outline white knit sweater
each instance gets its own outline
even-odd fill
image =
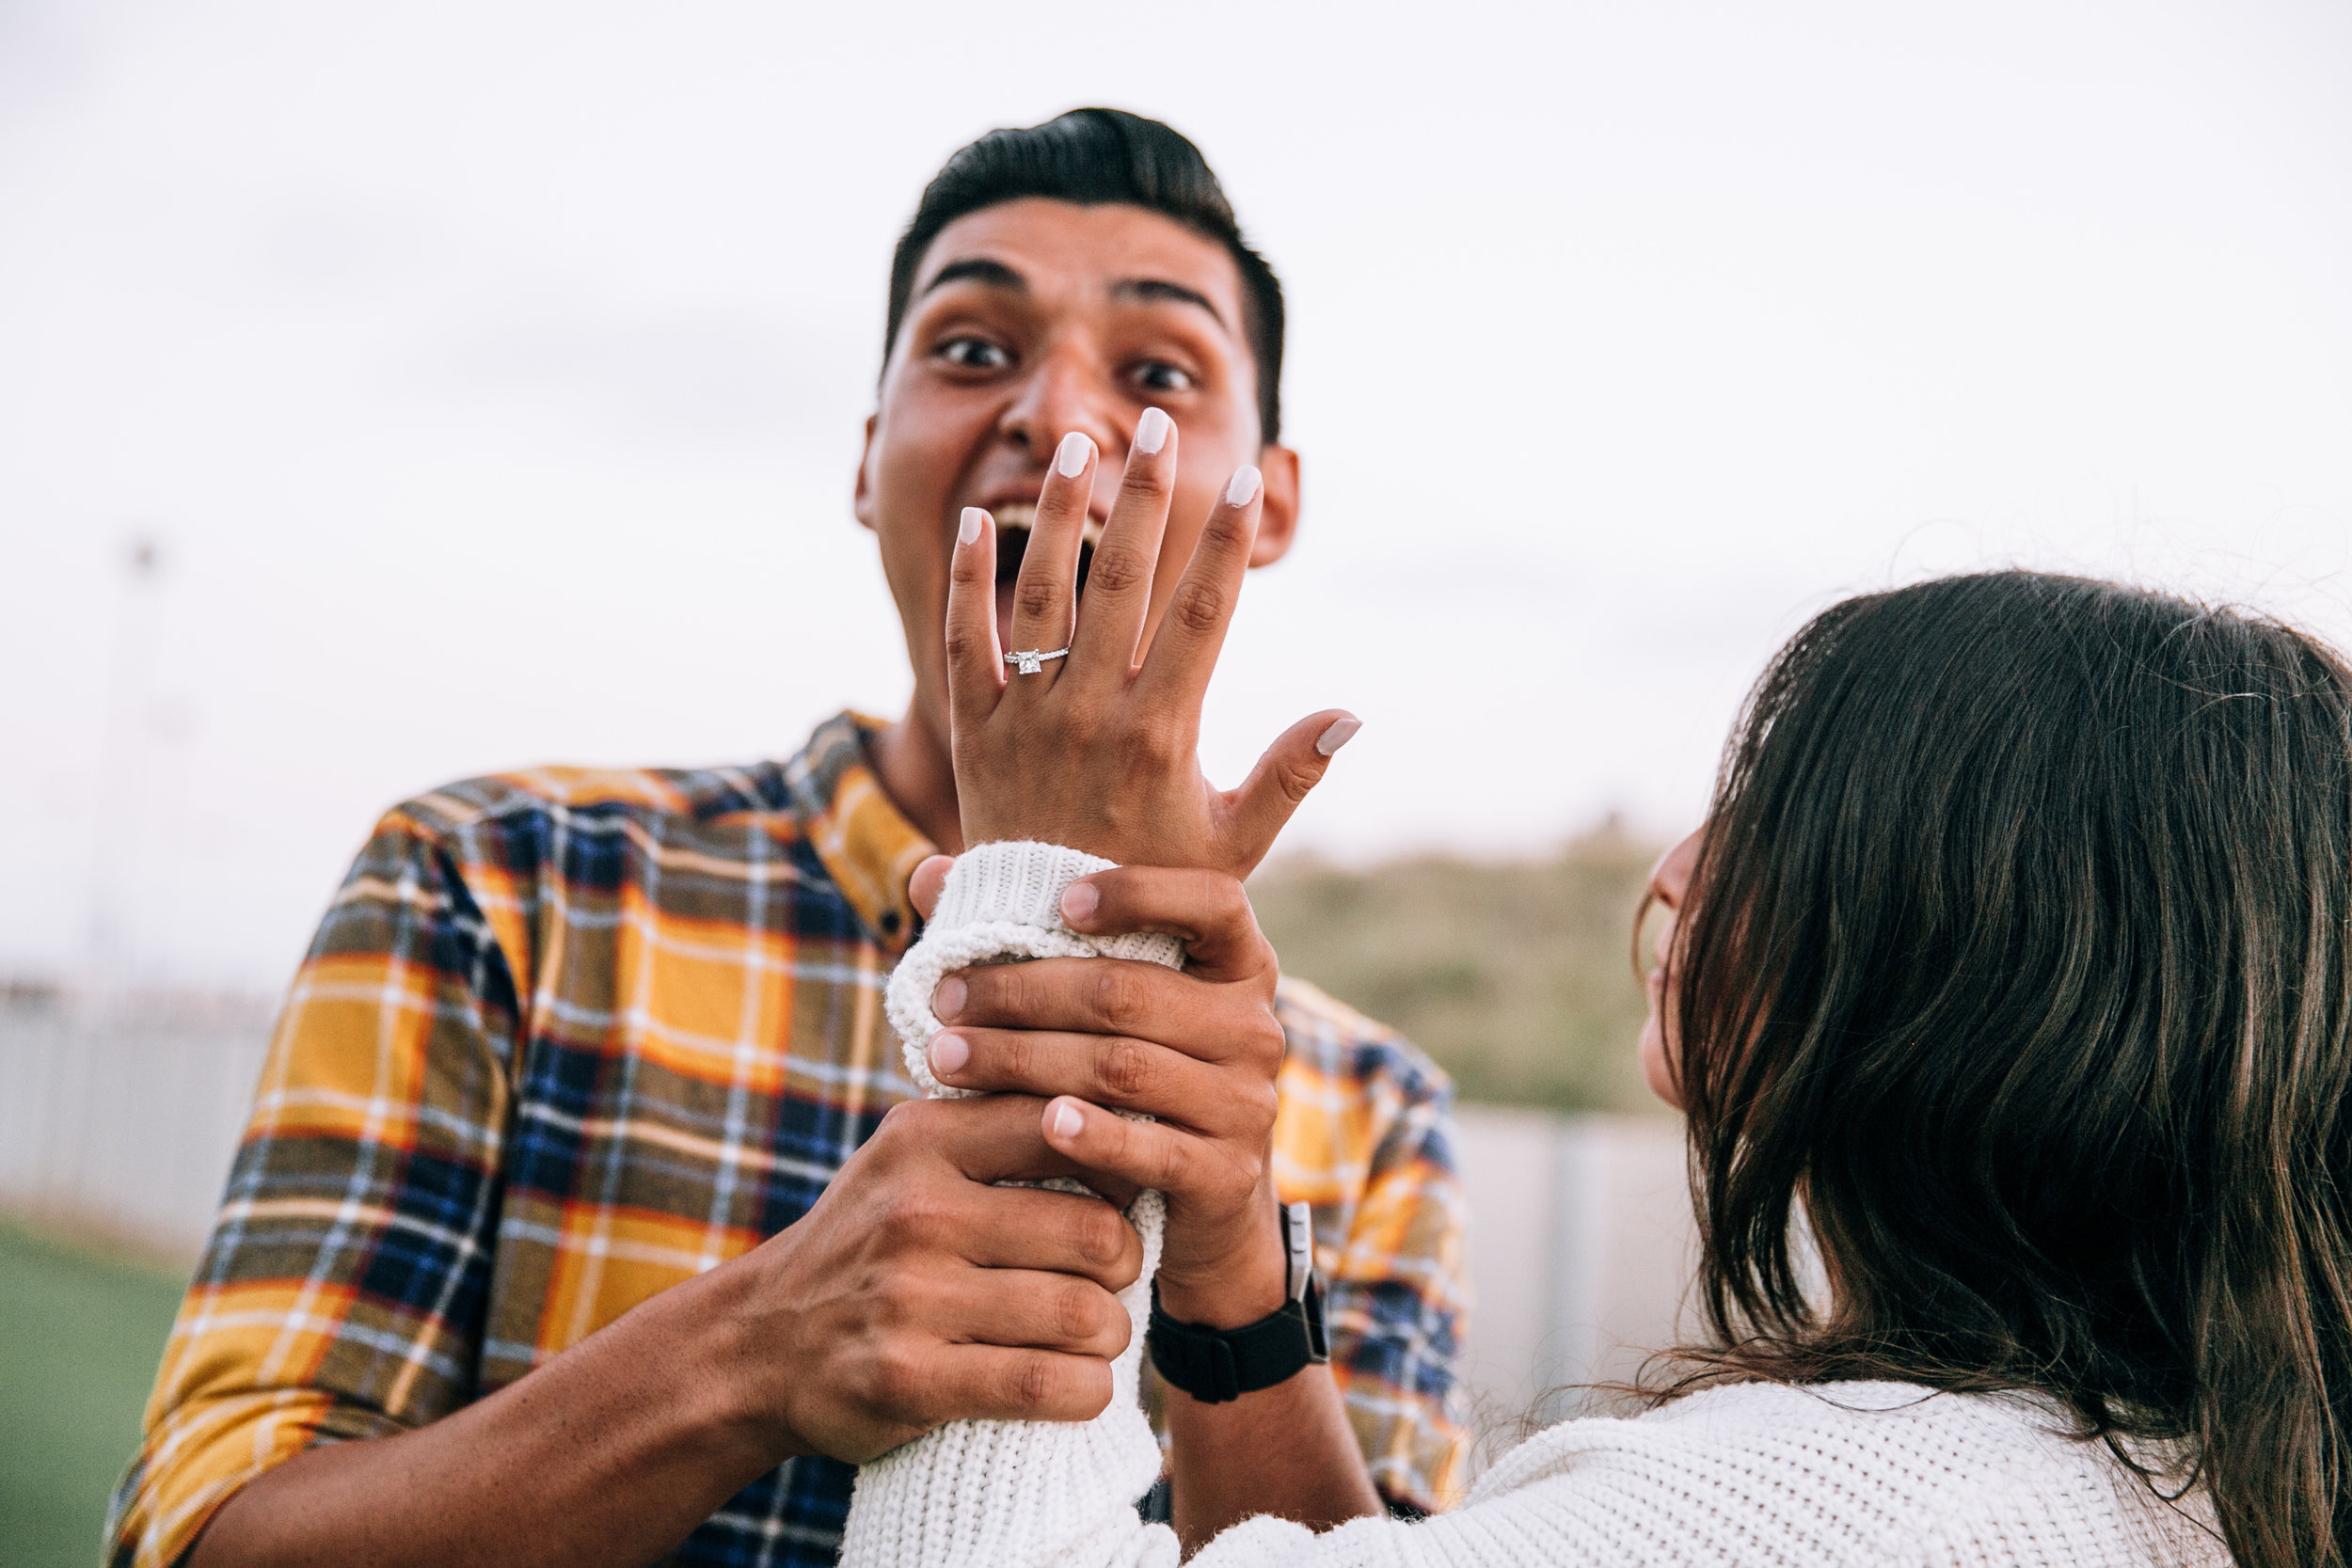
[[[1747,1384],[1692,1395],[1635,1419],[1592,1418],[1563,1423],[1522,1444],[1486,1473],[1460,1509],[1421,1523],[1359,1519],[1319,1537],[1292,1523],[1260,1517],[1224,1533],[1191,1561],[1196,1568],[1629,1568],[1639,1565],[1737,1565],[1740,1568],[2227,1568],[2201,1493],[2174,1509],[2158,1500],[2100,1444],[2071,1440],[2037,1401],[2001,1396],[1941,1394],[1907,1384],[1867,1383],[1803,1387]],[[1172,1568],[1178,1558],[1171,1539],[1160,1556],[1097,1559]],[[1080,1559],[1040,1555],[1005,1558],[1007,1563],[1077,1563]]]
[[[1458,1510],[1421,1523],[1364,1518],[1321,1535],[1283,1520],[1256,1518],[1220,1535],[1192,1560],[1197,1568],[1967,1568],[2026,1564],[2075,1568],[2227,1568],[2203,1494],[2169,1507],[2101,1445],[2072,1440],[2044,1403],[2026,1397],[1941,1394],[1904,1384],[1873,1383],[1802,1387],[1747,1384],[1692,1395],[1637,1418],[1566,1421],[1520,1445],[1486,1474]],[[1132,1506],[1157,1473],[1158,1454],[1136,1402],[1147,1275],[1128,1294],[1136,1339],[1114,1366],[1115,1400],[1089,1423],[955,1422],[862,1469],[844,1537],[846,1568],[1175,1568],[1181,1553],[1171,1530],[1140,1523]],[[987,846],[962,858],[929,930],[894,976],[889,1001],[918,1082],[933,1086],[919,1049],[936,1028],[927,1001],[941,974],[985,957],[1099,951],[1059,926],[1060,888],[1104,863],[1043,846]],[[1159,1212],[1137,1216],[1155,1259]],[[1118,956],[1172,958],[1167,946]]]

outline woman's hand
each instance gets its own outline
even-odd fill
[[[1067,653],[1022,673],[1007,665],[995,625],[994,519],[978,508],[963,513],[951,569],[946,630],[953,755],[964,842],[1032,839],[1070,846],[1117,862],[1210,868],[1239,879],[1252,870],[1359,722],[1343,709],[1313,714],[1281,735],[1238,788],[1220,793],[1200,773],[1197,756],[1200,707],[1248,562],[1262,499],[1259,470],[1247,465],[1233,475],[1211,515],[1155,633],[1146,621],[1177,466],[1177,432],[1165,413],[1151,408],[1139,420],[1123,477],[1073,616],[1073,592],[1098,460],[1093,443],[1080,432],[1066,436],[1047,475],[1012,596],[1011,652]]]

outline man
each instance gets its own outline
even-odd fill
[[[147,1567],[302,1562],[830,1562],[856,1464],[940,1421],[963,1418],[1085,1418],[1103,1402],[1085,1371],[1123,1343],[1098,1309],[1138,1268],[1133,1235],[1104,1204],[990,1184],[1060,1171],[1017,1095],[910,1107],[880,989],[914,934],[913,868],[963,840],[948,736],[943,627],[950,551],[964,506],[991,508],[1000,530],[999,626],[1010,626],[1023,540],[1057,445],[1077,433],[1109,463],[1150,406],[1172,415],[1186,445],[1160,560],[1184,562],[1229,473],[1248,463],[1263,473],[1252,563],[1279,559],[1296,522],[1297,459],[1278,443],[1281,297],[1192,145],[1157,123],[1093,109],[965,148],[930,186],[894,261],[883,377],[855,488],[857,517],[877,534],[916,678],[909,713],[894,725],[842,715],[787,763],[688,772],[544,770],[456,785],[394,810],[359,857],[290,994],[214,1241],[188,1292],[110,1528],[115,1562]],[[1311,1202],[1338,1382],[1372,1478],[1392,1507],[1435,1507],[1458,1486],[1461,1441],[1445,1410],[1463,1295],[1445,1082],[1403,1041],[1303,987],[1285,987],[1279,1110],[1230,1136],[1270,1145],[1279,1196]],[[1130,1032],[1197,1055],[1221,1015],[1205,981],[1169,974],[1175,1001]],[[1199,1440],[1175,1453],[1177,1490],[1279,1509],[1282,1499]],[[1052,1028],[1050,1021],[1005,1015],[948,1022]],[[1179,578],[1155,577],[1153,625]]]

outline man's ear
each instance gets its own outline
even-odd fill
[[[1282,559],[1292,546],[1297,525],[1300,499],[1299,457],[1292,449],[1269,443],[1262,449],[1258,463],[1263,482],[1263,501],[1248,565],[1253,568],[1270,565]]]
[[[865,423],[864,442],[853,487],[853,514],[860,524],[869,531],[877,531],[869,477],[869,468],[874,453],[874,442],[879,421],[879,412],[869,414]]]

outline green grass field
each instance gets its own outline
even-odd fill
[[[0,1568],[91,1568],[102,1561],[101,1534],[108,1495],[135,1446],[142,1410],[183,1287],[182,1275],[90,1253],[0,1219]]]

